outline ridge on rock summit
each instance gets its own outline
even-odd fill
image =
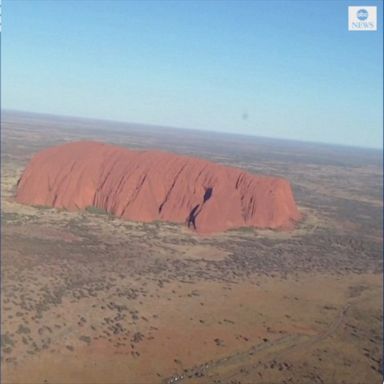
[[[102,209],[118,217],[129,220],[148,222],[158,220],[184,224],[200,233],[213,233],[246,226],[251,227],[277,229],[291,229],[301,217],[296,205],[289,182],[282,178],[263,176],[249,173],[237,168],[226,166],[201,159],[156,150],[140,151],[94,141],[81,141],[60,145],[43,150],[35,155],[27,166],[18,182],[16,196],[16,201],[23,204],[51,206],[71,210],[80,210],[92,206]]]

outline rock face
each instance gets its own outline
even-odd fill
[[[254,175],[236,168],[228,167],[201,159],[183,156],[160,151],[137,151],[97,142],[83,141],[61,145],[44,150],[35,155],[28,165],[18,183],[16,198],[19,203],[65,208],[69,210],[80,210],[90,206],[95,206],[124,219],[147,222],[156,220],[183,223],[201,233],[212,233],[245,226],[276,229],[290,229],[300,218],[300,214],[296,206],[289,183],[286,179]]]

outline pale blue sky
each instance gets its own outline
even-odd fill
[[[2,65],[2,108],[9,109],[98,118],[264,136],[382,148],[382,92],[382,1],[114,1],[17,1],[3,0]],[[347,32],[347,5],[379,5],[379,32]]]

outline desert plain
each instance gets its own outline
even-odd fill
[[[13,384],[150,384],[154,383],[277,384],[284,383],[373,384],[382,382],[383,313],[382,308],[382,151],[343,147],[112,122],[4,111],[2,118],[1,179],[1,349],[2,383]],[[96,209],[74,212],[43,206],[31,206],[15,203],[16,185],[27,163],[36,152],[50,146],[83,139],[107,142],[133,149],[158,149],[199,157],[254,173],[286,177],[290,182],[303,220],[291,231],[256,230],[244,227],[206,236],[180,225],[160,221],[145,223],[123,220]]]

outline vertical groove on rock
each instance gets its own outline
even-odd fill
[[[167,192],[164,199],[160,205],[158,209],[159,214],[160,214],[164,205],[167,201],[170,195],[174,188],[179,177],[182,172],[186,167],[188,164],[189,163],[185,163],[178,172],[175,176],[174,180],[170,188]]]
[[[137,185],[130,198],[124,208],[121,214],[121,216],[124,216],[125,213],[130,204],[136,199],[139,194],[140,190],[142,187],[144,183],[147,178],[147,175],[143,175],[140,182]]]

